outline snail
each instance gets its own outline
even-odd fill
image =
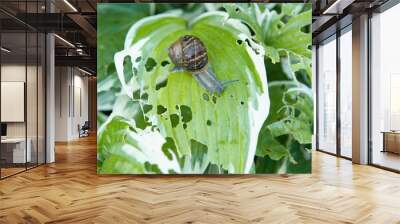
[[[206,89],[212,94],[216,92],[219,95],[221,95],[225,85],[233,81],[222,83],[217,79],[208,62],[208,58],[207,51],[202,41],[198,38],[194,36],[190,35],[186,35],[181,37],[176,41],[169,47],[169,56],[171,60],[175,65],[172,71],[174,72],[179,71],[187,71],[191,73],[196,79],[198,83]]]

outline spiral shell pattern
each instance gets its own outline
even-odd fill
[[[189,71],[198,71],[202,69],[207,65],[208,61],[208,57],[206,49],[202,41],[198,38],[194,36],[190,35],[186,35],[181,37],[178,41],[173,44],[173,47],[177,47],[182,51],[177,54],[169,55],[174,58],[178,65]]]

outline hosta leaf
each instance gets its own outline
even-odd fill
[[[311,33],[306,33],[302,31],[302,28],[306,26],[310,26],[310,23],[312,15],[311,9],[298,15],[291,17],[286,24],[283,25],[282,28],[277,30],[277,32],[270,32],[268,36],[267,35],[265,40],[267,45],[272,46],[277,49],[281,49],[290,51],[297,54],[307,57],[311,57],[311,51],[309,48],[311,44]]]
[[[299,55],[307,57],[311,57],[311,51],[309,47],[311,44],[311,33],[302,31],[303,27],[311,25],[311,13],[306,4],[299,3],[281,4],[281,13],[278,14],[275,10],[271,10],[267,8],[263,8],[258,4],[252,4],[245,3],[236,5],[228,4],[224,4],[223,6],[229,14],[230,17],[239,19],[253,30],[255,39],[260,40],[265,48],[266,56],[270,58],[274,64],[275,63],[279,62],[279,51],[292,52]],[[287,22],[283,21],[284,16],[291,16]],[[300,13],[304,8],[308,9],[304,12]]]
[[[240,4],[223,4],[223,6],[228,13],[231,18],[235,18],[248,25],[254,34],[253,33],[254,38],[261,41],[261,43],[265,49],[265,55],[270,58],[274,63],[279,62],[279,51],[272,46],[268,46],[264,44],[264,40],[267,33],[271,27],[274,27],[274,24],[280,21],[281,16],[274,11],[270,11],[267,9],[262,9],[262,4],[253,4],[244,3]]]
[[[109,117],[109,120],[99,129],[98,140],[98,160],[102,162],[102,166],[99,172],[104,173],[168,173],[172,171],[175,173],[180,173],[180,168],[178,158],[174,155],[166,156],[165,152],[161,150],[162,146],[166,143],[165,139],[158,133],[148,128],[144,130],[135,129],[135,124],[119,116]]]
[[[309,161],[310,157],[310,152],[304,149],[304,146],[298,144],[307,144],[311,143],[313,119],[313,105],[311,89],[305,85],[295,81],[274,81],[269,83],[269,91],[275,93],[270,97],[271,102],[270,115],[264,124],[260,132],[257,150],[257,154],[260,158],[256,159],[256,168],[257,172],[288,172],[289,166],[292,172],[308,172],[303,165],[292,166],[291,164],[296,164],[303,162]],[[274,65],[279,68],[274,70],[275,74],[280,73],[284,73],[282,66]],[[279,170],[276,166],[280,166]],[[275,164],[273,167],[271,164]]]
[[[162,136],[173,139],[176,145],[178,157],[182,159],[190,157],[193,162],[190,166],[192,170],[203,171],[207,168],[206,164],[211,163],[221,167],[231,173],[250,173],[256,149],[258,133],[269,112],[269,100],[264,60],[264,50],[243,31],[245,27],[237,20],[229,19],[227,14],[223,12],[211,12],[203,15],[189,22],[175,14],[163,14],[144,19],[135,24],[130,30],[125,41],[125,50],[116,54],[115,59],[117,70],[124,92],[132,99],[137,91],[146,96],[141,102],[142,107],[148,105],[151,109],[144,113],[145,119],[158,128]],[[208,52],[210,66],[220,81],[239,80],[226,87],[221,96],[210,95],[188,72],[170,73],[173,66],[168,57],[168,47],[176,40],[187,33],[201,38]],[[123,73],[123,61],[126,56],[130,56],[136,74],[127,85]],[[188,163],[181,162],[184,168],[188,168]],[[192,145],[196,142],[197,146]]]
[[[256,155],[261,157],[268,156],[272,159],[274,160],[278,160],[282,158],[283,157],[288,156],[289,153],[287,148],[278,141],[275,138],[272,134],[268,127],[265,127],[266,130],[262,131],[264,133],[262,137],[262,138],[259,139],[259,144],[258,142],[259,147],[256,153]]]

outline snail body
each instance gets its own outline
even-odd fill
[[[211,94],[216,93],[220,96],[223,90],[223,85],[216,77],[209,65],[207,51],[202,41],[198,38],[194,36],[190,35],[185,35],[173,43],[169,48],[169,56],[171,60],[176,66],[172,71],[178,71],[182,70],[190,72],[196,79],[198,83],[210,92]]]

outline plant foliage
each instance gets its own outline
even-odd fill
[[[99,101],[98,114],[98,172],[103,173],[309,173],[311,166],[310,146],[313,122],[313,101],[310,87],[311,79],[311,36],[309,30],[311,19],[310,4],[206,4],[99,4],[98,97]],[[203,41],[208,51],[210,65],[219,80],[239,80],[226,87],[221,96],[208,94],[188,72],[171,73],[173,65],[168,56],[167,48],[176,40],[186,34],[195,35]]]

